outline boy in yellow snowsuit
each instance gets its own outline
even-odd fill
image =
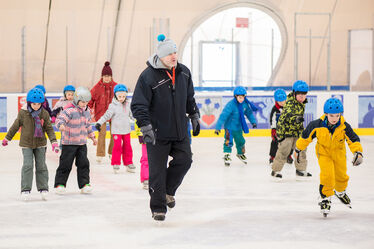
[[[330,211],[331,203],[331,196],[336,195],[342,203],[350,207],[350,199],[346,193],[349,177],[347,174],[346,155],[345,141],[347,141],[349,147],[354,156],[352,163],[356,166],[362,163],[363,158],[362,153],[363,149],[360,143],[360,139],[347,122],[346,122],[341,114],[344,110],[341,101],[335,98],[329,98],[324,105],[324,114],[320,119],[310,122],[296,143],[295,157],[297,161],[301,151],[305,150],[315,137],[317,138],[316,153],[321,170],[320,175],[320,187],[319,189],[322,200],[319,204],[321,208],[321,213],[326,217]]]

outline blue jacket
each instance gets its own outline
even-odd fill
[[[240,120],[239,112],[236,99],[234,98],[226,104],[216,124],[216,130],[221,130],[224,124],[224,128],[229,130],[236,131],[240,131],[242,130],[242,126]],[[250,106],[245,102],[242,103],[243,107],[243,111],[245,116],[247,117],[251,124],[257,124],[257,121]]]

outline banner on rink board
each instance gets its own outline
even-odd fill
[[[358,127],[361,128],[374,128],[374,96],[359,96],[358,101]]]
[[[232,96],[214,97],[210,97],[196,96],[196,102],[198,107],[200,111],[200,115],[201,127],[204,129],[214,129],[217,121],[223,109],[228,102],[234,98]],[[257,127],[260,129],[270,129],[270,124],[269,122],[271,110],[275,103],[273,96],[247,96],[248,100],[254,104],[258,110],[254,113],[257,120]],[[317,118],[317,96],[308,96],[308,102],[306,106],[304,118],[305,118],[304,127],[311,121]],[[249,127],[252,127],[247,119]]]

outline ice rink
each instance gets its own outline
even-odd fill
[[[47,161],[50,178],[49,182],[50,192],[48,201],[42,201],[38,192],[33,188],[31,201],[25,202],[20,200],[20,180],[22,161],[22,154],[17,141],[11,141],[9,147],[1,147],[0,152],[1,163],[0,174],[0,249],[16,249],[36,248],[40,249],[153,248],[184,249],[205,248],[228,248],[232,249],[245,248],[340,248],[374,248],[374,154],[374,136],[361,136],[364,152],[364,163],[358,167],[353,167],[351,163],[352,155],[348,150],[348,172],[350,179],[347,191],[352,201],[352,210],[342,205],[337,198],[333,198],[331,213],[324,219],[318,209],[319,168],[314,152],[314,142],[308,149],[309,171],[314,174],[310,181],[300,182],[295,180],[295,169],[293,165],[284,165],[282,182],[274,182],[270,176],[270,168],[268,164],[268,152],[270,144],[270,137],[246,137],[246,147],[249,164],[244,166],[235,156],[231,167],[223,167],[222,148],[223,138],[195,138],[192,145],[194,162],[184,181],[176,194],[176,207],[168,212],[164,223],[158,224],[151,217],[148,192],[142,189],[140,182],[139,163],[141,148],[136,138],[132,140],[134,155],[134,162],[137,167],[136,174],[128,173],[122,168],[120,174],[113,174],[108,157],[102,165],[96,164],[95,157],[96,148],[89,142],[89,157],[91,164],[91,182],[94,189],[92,195],[83,195],[78,191],[75,166],[68,181],[67,194],[63,196],[56,195],[53,190],[55,171],[58,165],[58,155],[52,152],[48,144]]]

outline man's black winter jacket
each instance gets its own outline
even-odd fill
[[[182,64],[178,63],[175,70],[175,85],[173,86],[172,81],[167,73],[167,69],[161,68],[156,68],[147,61],[148,67],[142,72],[138,79],[132,99],[131,106],[132,113],[137,122],[138,126],[141,127],[151,124],[156,134],[156,140],[182,140],[187,134],[187,125],[188,119],[185,114],[192,115],[199,112],[194,99],[194,90],[190,70]],[[168,72],[172,75],[171,71]]]

